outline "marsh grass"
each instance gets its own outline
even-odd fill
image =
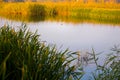
[[[92,53],[89,53],[90,57],[88,62],[92,63],[90,62],[92,61],[96,66],[96,70],[92,72],[92,75],[91,80],[119,80],[120,78],[120,50],[119,46],[116,46],[111,49],[113,51],[107,55],[105,60],[104,60],[103,64],[100,64],[98,63],[99,57],[100,54],[96,54],[96,53],[92,48]]]
[[[24,25],[20,26],[20,29],[15,29],[5,25],[6,26],[1,27],[0,30],[0,79],[3,80],[42,80],[71,80],[69,79],[79,80],[83,74],[83,71],[81,67],[78,71],[78,68],[80,68],[75,66],[77,65],[70,65],[76,58],[73,57],[73,55],[77,55],[77,53],[75,52],[73,53],[67,50],[63,51],[61,51],[57,50],[55,46],[52,47],[46,44],[39,40],[39,35],[38,35],[35,33],[31,33],[26,27],[26,25]],[[76,70],[77,68],[77,72]]]
[[[119,23],[120,19],[120,14],[119,16],[120,10],[120,4],[110,3],[95,3],[91,2],[90,4],[90,2],[86,3],[74,2],[55,2],[57,3],[51,2],[42,2],[44,3],[36,2],[38,3],[34,2],[35,3],[29,2],[22,2],[20,3],[1,3],[0,8],[1,8],[0,11],[0,15],[3,16],[16,15],[29,17],[37,17],[41,18],[44,17],[44,18],[60,16],[70,19],[71,17],[75,19],[76,18],[80,20],[81,19],[88,20],[86,19],[91,20],[95,21],[93,22],[97,21],[95,22],[101,21],[105,22],[105,21],[110,23],[112,22]]]

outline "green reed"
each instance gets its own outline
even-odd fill
[[[96,66],[96,70],[92,72],[92,78],[91,76],[90,80],[120,80],[120,48],[117,46],[116,46],[111,49],[112,51],[112,52],[108,54],[104,62],[102,63],[104,64],[100,64],[98,63],[99,57],[99,55],[103,53],[100,53],[96,54],[96,53],[92,48],[92,53],[89,53],[90,57],[89,56],[89,61],[87,62],[91,62],[92,61]]]
[[[73,58],[73,55],[77,55],[77,52],[73,53],[67,50],[63,51],[61,51],[57,50],[55,46],[52,47],[52,46],[47,45],[39,39],[39,35],[37,35],[35,31],[35,33],[30,32],[26,27],[26,25],[24,25],[20,26],[20,29],[15,29],[5,25],[6,26],[1,27],[0,30],[0,79],[3,80],[42,80],[68,80],[70,79],[79,80],[83,74],[83,70],[81,69],[80,69],[76,71],[76,69],[78,69],[77,65],[71,65],[71,63],[77,58]]]

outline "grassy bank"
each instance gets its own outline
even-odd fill
[[[79,21],[82,20],[97,22],[101,21],[102,22],[115,23],[119,23],[120,21],[120,14],[119,16],[120,10],[120,4],[110,3],[89,3],[91,2],[84,4],[86,3],[74,2],[59,2],[55,3],[51,2],[46,2],[42,3],[38,2],[39,3],[33,2],[35,3],[31,2],[27,2],[23,3],[1,3],[0,8],[0,15],[2,16],[9,17],[14,16],[12,17],[16,16],[20,16],[24,21],[27,17],[28,21],[33,20],[34,22],[34,18],[37,17],[37,20],[35,21],[39,21],[42,17],[42,19],[46,19],[47,18],[48,20],[48,17],[52,17],[63,18],[65,20],[67,17],[68,21],[76,20],[75,19]]]

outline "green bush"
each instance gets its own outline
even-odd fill
[[[52,8],[50,11],[49,15],[52,16],[57,16],[58,14],[58,12],[57,8]]]
[[[29,14],[32,16],[42,16],[42,17],[46,15],[45,6],[38,4],[32,4],[30,5],[29,6]]]
[[[76,59],[72,57],[75,55],[78,53],[72,53],[67,50],[63,51],[58,51],[55,46],[53,47],[46,45],[41,41],[39,39],[39,35],[38,35],[35,33],[31,33],[26,27],[26,25],[22,25],[20,29],[16,29],[12,28],[9,26],[4,26],[0,28],[0,79],[3,80],[71,80],[69,79],[79,80],[83,74],[83,71],[80,67],[80,69],[76,71],[77,68],[76,65],[69,65]]]

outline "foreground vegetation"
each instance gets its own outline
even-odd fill
[[[93,72],[92,73],[92,79],[95,80],[120,80],[120,47],[119,46],[115,46],[111,49],[112,51],[112,52],[108,54],[105,60],[103,60],[105,61],[101,63],[104,63],[100,65],[98,61],[99,59],[99,54],[101,53],[96,54],[94,50],[91,51],[93,52],[88,54],[90,55],[89,62],[91,62],[92,60],[92,63],[93,61],[96,66],[96,70]]]
[[[18,28],[16,26],[16,29],[6,25],[0,28],[0,79],[3,80],[48,80],[81,80],[84,75],[84,71],[82,67],[82,61],[84,61],[84,59],[77,53],[79,52],[70,52],[69,50],[61,51],[57,50],[55,46],[52,46],[54,47],[45,44],[44,42],[40,41],[39,37],[40,36],[35,33],[31,33],[26,27],[26,25],[23,25]],[[93,49],[91,53],[87,53],[89,57],[86,58],[85,63],[87,59],[87,64],[94,63],[95,66],[96,64],[96,70],[92,72],[91,71],[92,75],[89,80],[120,80],[120,48],[115,46],[116,47],[112,48],[112,53],[108,54],[108,55],[106,58],[105,62],[103,62],[103,65],[98,64],[99,57]],[[77,64],[74,63],[76,62]]]
[[[25,26],[24,24],[21,29],[14,29],[9,26],[4,26],[0,28],[0,79],[3,80],[42,80],[71,80],[69,79],[79,80],[79,78],[83,75],[83,71],[81,68],[77,71],[75,70],[79,68],[75,65],[70,65],[75,59],[72,54],[77,54],[75,53],[70,52],[67,50],[63,51],[59,51],[55,48],[57,47],[52,47],[48,45],[47,45],[38,39],[39,37],[40,36],[35,33],[33,33],[29,32]]]
[[[16,17],[21,20],[26,21],[27,18],[29,22],[30,21],[37,21],[47,19],[53,17],[59,19],[59,18],[64,20],[68,19],[68,21],[72,21],[74,22],[75,20],[80,21],[89,21],[98,22],[115,23],[120,23],[120,14],[119,16],[120,10],[120,4],[112,3],[98,3],[90,2],[86,3],[76,2],[41,2],[43,3],[37,2],[18,2],[16,3],[1,3],[0,8],[0,15],[9,18]],[[36,17],[38,18],[35,18]]]

